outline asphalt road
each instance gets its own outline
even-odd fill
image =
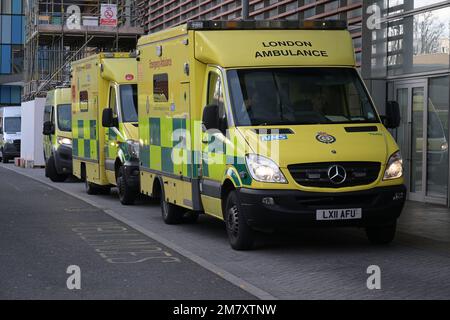
[[[21,174],[6,171],[4,165],[0,165],[0,290],[0,296],[17,297],[35,297],[47,285],[62,297],[73,298],[100,296],[175,298],[216,298],[221,299],[247,297],[293,299],[450,299],[450,211],[446,208],[408,203],[400,220],[398,236],[392,245],[380,247],[370,245],[363,231],[358,229],[301,229],[279,234],[260,235],[255,250],[246,252],[235,252],[229,247],[223,223],[207,216],[201,216],[197,224],[165,225],[162,220],[159,206],[143,197],[135,206],[124,207],[119,203],[115,189],[109,195],[87,196],[81,183],[52,183],[44,177],[43,169],[19,169],[10,164],[6,168]],[[89,238],[92,224],[113,221],[128,230],[136,229],[142,237],[149,236],[173,257],[180,258],[180,263],[156,263],[156,261],[121,265],[112,264],[98,253],[97,237]],[[84,275],[81,292],[68,292],[65,288],[65,268],[70,264],[79,264]],[[374,265],[381,269],[381,290],[369,290],[367,286],[367,268]],[[2,205],[5,201],[10,204],[9,214],[5,216]],[[87,229],[76,229],[80,223],[88,223]],[[54,190],[63,190],[70,197]],[[136,275],[136,271],[143,273],[143,277]]]
[[[224,299],[253,299],[253,296],[167,247],[106,214],[101,210],[55,189],[10,171],[0,168],[0,299]],[[68,290],[67,279],[73,273],[67,274],[67,268],[72,265],[79,266],[81,275],[81,290]]]

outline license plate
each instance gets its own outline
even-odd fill
[[[361,219],[362,217],[362,209],[360,208],[355,208],[351,209],[335,209],[317,210],[316,213],[316,220],[346,220]]]

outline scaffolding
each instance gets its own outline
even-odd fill
[[[71,62],[101,51],[130,51],[135,49],[138,37],[144,33],[141,20],[142,14],[138,1],[129,0],[25,0],[25,45],[24,74],[25,82],[22,101],[28,101],[45,95],[47,91],[57,86],[70,82],[70,66]],[[113,4],[117,6],[117,26],[105,26],[101,19],[101,4]]]

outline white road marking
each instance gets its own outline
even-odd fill
[[[105,208],[97,204],[89,198],[80,195],[74,194],[56,184],[49,181],[46,181],[28,174],[14,167],[0,165],[3,168],[27,177],[38,182],[56,189],[69,195],[85,202],[105,212],[105,213],[157,241],[204,268],[212,272],[227,281],[262,300],[278,300],[277,298],[262,289],[257,287],[210,262],[195,254],[181,247],[159,235],[148,230],[122,216],[109,208]]]

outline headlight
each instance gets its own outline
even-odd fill
[[[128,140],[126,141],[127,143],[128,151],[129,155],[133,158],[139,159],[139,142],[132,140]]]
[[[14,140],[12,139],[7,139],[9,138],[5,139],[6,143],[9,144],[13,144],[14,142]]]
[[[449,143],[445,142],[441,144],[441,151],[447,151],[448,149],[448,144]]]
[[[402,157],[400,151],[397,151],[390,157],[386,167],[386,169],[383,180],[390,180],[400,178],[403,176],[403,164]]]
[[[246,163],[251,175],[254,180],[262,182],[279,183],[287,183],[287,181],[277,164],[270,159],[259,155],[253,154],[248,154],[246,157]]]
[[[63,145],[71,146],[72,144],[72,140],[69,138],[62,137],[58,137],[57,140],[58,144]]]

